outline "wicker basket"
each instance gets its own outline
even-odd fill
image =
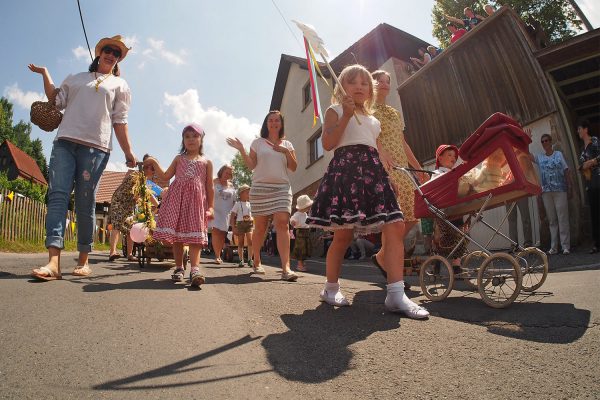
[[[60,125],[63,114],[55,108],[55,99],[59,90],[57,87],[52,95],[47,102],[37,101],[32,104],[30,114],[31,122],[44,131],[50,132],[56,129]]]

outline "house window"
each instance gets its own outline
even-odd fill
[[[322,130],[321,128],[314,134],[312,136],[309,140],[309,149],[310,153],[309,162],[309,166],[321,158],[324,154],[322,143]]]
[[[302,90],[303,102],[303,106],[302,110],[304,111],[310,103],[312,99],[311,89],[310,85],[310,81],[305,84]]]

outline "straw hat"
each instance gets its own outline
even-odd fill
[[[129,49],[125,44],[122,39],[122,35],[117,35],[110,38],[106,37],[101,39],[100,40],[95,47],[95,56],[97,57],[101,54],[102,50],[105,46],[113,46],[121,50],[121,56],[119,61],[122,61],[126,56]]]
[[[249,185],[244,184],[242,185],[238,188],[238,196],[242,194],[241,193],[247,190],[249,190],[251,189]]]
[[[305,209],[309,207],[313,204],[313,202],[308,195],[302,195],[298,197],[296,204],[296,209],[300,210]]]

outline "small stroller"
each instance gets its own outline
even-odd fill
[[[472,244],[479,249],[463,256],[455,253],[462,243],[457,244],[447,256],[433,255],[422,263],[419,273],[420,285],[426,297],[433,301],[441,301],[449,295],[457,279],[462,279],[470,288],[477,289],[484,303],[495,308],[503,308],[512,304],[522,290],[530,292],[539,289],[545,281],[548,271],[547,255],[536,247],[523,248],[499,231],[519,198],[538,195],[541,191],[538,179],[529,156],[528,146],[531,141],[516,121],[501,113],[495,113],[484,122],[464,143],[459,150],[459,156],[464,162],[448,172],[420,186],[415,180],[415,214],[417,218],[436,217],[460,235],[462,241]],[[483,220],[483,211],[513,202],[497,229]],[[476,224],[481,224],[491,231],[491,236],[487,244],[480,244],[468,234]],[[487,249],[492,241],[498,234],[512,244],[512,251],[493,253]],[[469,228],[464,231],[448,221],[466,215],[474,215]],[[454,271],[449,260],[462,256],[461,269]],[[431,172],[398,167],[412,177],[412,172]]]

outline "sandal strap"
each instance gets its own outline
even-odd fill
[[[45,266],[41,266],[43,267],[38,268],[39,271],[49,276],[50,277],[56,277],[59,275],[57,274],[49,268]]]

